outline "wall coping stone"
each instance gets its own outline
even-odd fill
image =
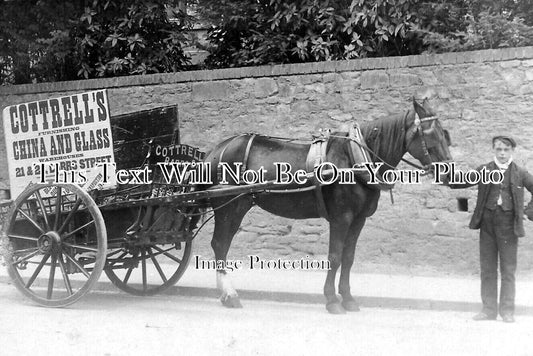
[[[533,59],[533,46],[527,47],[481,50],[466,52],[454,52],[439,54],[426,54],[394,57],[368,58],[346,60],[274,65],[190,71],[144,75],[136,75],[120,77],[44,83],[0,86],[0,95],[17,95],[37,93],[79,91],[84,91],[105,88],[114,88],[134,86],[142,86],[235,79],[286,76],[304,74],[333,73],[337,72],[392,69],[414,67],[420,67],[472,63],[493,62],[523,59]]]

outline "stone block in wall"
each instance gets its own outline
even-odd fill
[[[519,88],[519,92],[518,90],[519,95],[528,95],[533,94],[533,84],[529,83],[529,84],[523,85]]]
[[[422,80],[417,75],[413,74],[406,74],[400,73],[390,72],[389,76],[390,86],[393,87],[397,87],[414,86],[422,84]]]
[[[503,68],[511,68],[518,67],[521,65],[521,61],[517,60],[507,60],[509,61],[505,61],[499,62],[499,65]]]
[[[308,113],[314,110],[315,106],[307,100],[307,96],[306,95],[305,99],[296,101],[291,104],[291,113],[297,114],[300,113]]]
[[[304,90],[307,91],[321,94],[325,94],[326,92],[326,87],[324,83],[319,82],[317,83],[309,84],[305,86]]]
[[[318,242],[312,243],[296,242],[292,244],[291,243],[291,248],[296,251],[311,255],[319,255],[326,254],[328,250],[327,248],[327,244],[317,243]]]
[[[533,81],[533,68],[528,68],[524,70],[525,75],[525,79],[528,81]]]
[[[256,99],[257,98],[262,98],[274,95],[274,94],[278,93],[278,86],[275,80],[270,78],[260,78],[255,81],[254,91]]]
[[[440,67],[434,70],[434,75],[438,78],[440,82],[446,85],[461,84],[466,82],[461,72],[456,69],[458,68],[451,67],[445,66],[447,67]]]
[[[361,78],[361,89],[371,89],[384,88],[389,86],[389,76],[386,71],[380,70],[374,71],[366,71],[362,73]]]
[[[421,69],[417,70],[416,75],[418,78],[421,85],[431,86],[436,85],[440,83],[433,72],[431,70],[425,69]]]
[[[492,63],[485,64],[480,64],[473,66],[469,66],[460,71],[464,78],[465,82],[477,84],[478,83],[481,85],[485,83],[491,85],[495,80],[500,78],[500,68]]]
[[[523,83],[524,78],[525,76],[523,71],[514,69],[511,69],[506,71],[502,73],[502,76],[506,83],[506,85],[508,92],[514,94],[518,92],[520,87]]]
[[[336,110],[328,112],[328,117],[332,119],[333,120],[344,123],[353,121],[354,120],[353,115],[349,113],[345,113],[340,110]]]
[[[201,82],[192,84],[192,100],[197,101],[214,100],[226,98],[231,92],[230,87],[228,83],[224,81],[217,81],[215,82]]]
[[[521,61],[522,66],[527,67],[532,67],[533,65],[533,59],[529,59]]]
[[[335,82],[338,80],[339,76],[339,74],[335,73],[325,73],[322,77],[322,82],[324,83],[328,83]]]

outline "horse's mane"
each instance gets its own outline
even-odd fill
[[[369,148],[378,156],[392,166],[396,166],[400,161],[405,151],[405,123],[409,113],[385,117],[374,120],[370,122],[365,122],[361,124],[361,131]],[[376,157],[372,157],[374,161],[381,161]]]

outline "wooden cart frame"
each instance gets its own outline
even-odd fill
[[[198,192],[192,184],[169,184],[156,181],[152,184],[119,186],[115,189],[86,191],[74,184],[35,184],[30,186],[13,201],[3,203],[2,249],[6,266],[15,286],[25,295],[38,304],[51,307],[61,307],[74,303],[91,289],[104,271],[113,284],[122,290],[135,295],[150,295],[159,293],[178,282],[187,268],[191,253],[193,239],[206,221],[200,225],[200,219],[205,213],[211,198],[225,196],[229,197],[264,191],[274,186],[272,182],[241,186],[218,187]],[[147,167],[162,159],[155,154],[155,147],[181,146],[177,106],[170,106],[113,117],[111,122],[117,168]],[[203,158],[200,152],[192,160]]]

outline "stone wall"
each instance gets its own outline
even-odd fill
[[[454,144],[451,150],[455,160],[463,167],[473,167],[492,159],[490,141],[492,135],[504,133],[515,136],[519,144],[515,160],[533,171],[533,109],[533,47],[444,54],[228,69],[68,82],[0,87],[0,107],[98,88],[108,88],[111,111],[115,115],[170,104],[178,104],[181,123],[182,142],[195,145],[207,150],[226,137],[237,133],[250,132],[307,139],[320,127],[341,128],[352,120],[367,121],[393,113],[405,112],[410,106],[412,97],[428,98],[440,117],[443,125],[450,130]],[[423,185],[396,185],[393,205],[387,193],[383,195],[377,213],[369,220],[359,239],[355,269],[368,272],[397,272],[419,274],[447,273],[474,274],[478,272],[478,233],[467,228],[476,195],[475,189],[453,191],[431,184],[429,177]],[[264,258],[295,257],[326,258],[328,235],[327,224],[320,220],[294,221],[272,216],[254,207],[245,220],[233,243],[229,258],[242,258],[249,254],[258,254]],[[527,237],[520,241],[519,270],[523,273],[533,272],[533,222],[525,221]],[[208,258],[212,256],[209,243],[213,225],[209,222],[196,241],[196,253]],[[469,196],[470,213],[458,212],[455,197]],[[0,158],[1,165],[6,167],[5,148],[3,143]],[[0,172],[0,181],[8,185],[6,169]]]

